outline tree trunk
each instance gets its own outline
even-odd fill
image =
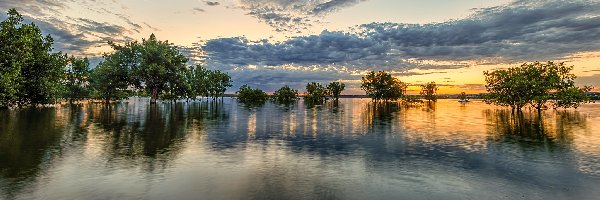
[[[152,104],[156,104],[158,96],[158,88],[152,88],[151,94],[151,98],[150,103]]]

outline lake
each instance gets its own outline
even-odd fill
[[[369,99],[352,98],[342,99],[336,106],[332,103],[314,107],[305,106],[301,101],[289,107],[270,103],[254,108],[239,104],[235,99],[227,98],[218,103],[205,101],[150,104],[148,99],[133,98],[127,101],[107,106],[102,104],[64,105],[55,107],[0,111],[0,199],[498,199],[597,199],[600,195],[600,104],[588,104],[576,110],[547,110],[540,116],[527,110],[521,115],[512,115],[510,110],[477,102],[462,104],[454,100],[441,100],[435,104],[418,107],[372,104]]]

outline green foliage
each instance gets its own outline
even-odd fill
[[[238,96],[238,100],[243,103],[251,105],[259,105],[264,104],[269,97],[268,94],[263,91],[259,89],[253,89],[247,85],[242,85],[236,93]]]
[[[327,88],[327,92],[329,96],[333,97],[336,100],[334,101],[338,101],[339,97],[341,93],[345,88],[345,84],[344,83],[336,82],[331,82],[333,83],[328,84],[326,88]]]
[[[391,74],[381,71],[377,72],[371,71],[366,76],[362,77],[361,89],[365,91],[368,96],[376,101],[384,100],[382,101],[396,100],[400,99],[404,95],[407,85],[391,75]]]
[[[130,70],[126,65],[122,65],[123,61],[129,57],[125,55],[122,55],[128,52],[122,51],[118,51],[109,55],[105,55],[105,60],[101,63],[92,71],[90,83],[94,90],[92,95],[94,98],[101,99],[107,102],[107,103],[112,100],[120,100],[128,97],[132,93],[129,89],[130,83]]]
[[[404,95],[402,98],[402,99],[405,103],[412,104],[423,103],[423,100],[420,99],[416,96]]]
[[[556,99],[557,99],[554,105],[555,109],[560,107],[565,108],[577,108],[583,103],[589,103],[590,101],[589,96],[588,98],[587,92],[591,91],[592,88],[588,86],[581,88],[574,87],[570,87],[562,90],[556,93]]]
[[[319,83],[313,82],[307,84],[306,89],[307,91],[304,97],[306,103],[313,104],[321,104],[325,102],[327,98],[327,91],[325,87]]]
[[[184,69],[178,71],[174,76],[171,81],[168,82],[165,87],[164,90],[159,97],[160,99],[176,101],[177,100],[186,98],[190,98],[194,92],[192,88],[192,83],[187,81],[186,77],[190,70]]]
[[[226,89],[232,86],[231,81],[232,83],[231,78],[229,75],[218,70],[211,70],[213,71],[208,71],[207,80],[206,90],[209,97],[211,97],[215,99],[221,96],[225,93]]]
[[[52,49],[53,39],[49,35],[44,37],[38,27],[34,24],[23,24],[23,17],[14,9],[10,9],[7,14],[8,18],[0,23],[0,108],[45,104],[50,104],[55,102],[62,91],[62,84],[63,68],[66,63],[66,56],[61,53],[51,53]]]
[[[547,102],[554,101],[556,107],[575,107],[586,100],[577,96],[584,97],[587,88],[580,88],[576,87],[574,81],[576,76],[570,73],[574,66],[567,66],[561,63],[546,62],[548,63],[533,62],[535,63],[525,63],[519,67],[514,67],[503,70],[498,70],[491,72],[484,72],[486,80],[486,88],[489,94],[485,96],[487,103],[491,103],[503,106],[508,106],[519,111],[526,105],[530,105],[539,111],[545,107]]]
[[[421,89],[420,93],[423,97],[423,98],[429,102],[432,101],[437,101],[437,97],[436,94],[439,89],[435,82],[430,82],[424,85],[421,85]]]
[[[64,81],[65,91],[62,97],[66,99],[70,102],[82,100],[90,98],[91,93],[89,85],[91,84],[89,82],[91,71],[89,68],[89,62],[87,58],[80,59],[72,56],[67,59],[67,65],[64,72]]]
[[[148,39],[143,39],[141,43],[136,42],[128,42],[122,46],[110,43],[115,51],[113,54],[121,54],[122,58],[118,60],[118,64],[131,70],[131,82],[136,88],[146,90],[151,95],[151,103],[155,103],[159,97],[170,99],[170,100],[180,98],[178,95],[185,95],[188,91],[181,91],[188,87],[183,80],[186,68],[185,64],[188,59],[182,54],[179,51],[175,45],[166,41],[158,41],[153,33]]]
[[[460,96],[459,94],[459,99],[462,100],[466,100],[467,98],[467,96],[465,92],[461,92]]]
[[[274,101],[275,101],[282,104],[289,104],[295,102],[297,99],[298,94],[298,90],[293,89],[286,85],[285,86],[281,88],[274,92],[273,97]]]

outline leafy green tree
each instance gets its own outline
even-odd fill
[[[231,81],[232,83],[231,78],[229,75],[218,70],[214,70],[212,71],[208,71],[207,80],[207,90],[208,96],[213,98],[213,100],[217,98],[222,96],[225,93],[226,89],[232,86]]]
[[[436,94],[439,89],[435,82],[430,82],[424,85],[421,85],[421,89],[420,93],[423,97],[425,99],[429,102],[434,101],[434,102],[437,101],[437,97]]]
[[[338,101],[341,93],[345,88],[345,84],[344,83],[336,82],[332,82],[326,86],[328,95],[332,97],[336,101]]]
[[[261,90],[257,88],[258,89],[252,89],[250,86],[246,85],[242,85],[236,93],[238,96],[238,100],[243,103],[250,105],[259,105],[264,104],[269,97],[268,94]]]
[[[209,75],[211,71],[205,68],[200,65],[194,65],[196,66],[191,66],[189,69],[188,82],[192,89],[192,94],[193,98],[197,97],[198,96],[208,97],[209,95],[208,87],[209,85],[208,75]]]
[[[307,84],[306,89],[307,91],[304,97],[305,101],[310,104],[322,104],[327,98],[327,91],[325,87],[319,83],[313,82]]]
[[[461,92],[460,96],[459,94],[459,99],[462,100],[467,100],[467,96],[465,92]]]
[[[188,60],[178,49],[175,45],[166,41],[161,41],[157,40],[155,35],[152,33],[148,39],[143,39],[141,43],[136,42],[128,42],[123,46],[112,43],[110,43],[116,53],[120,53],[124,56],[119,64],[125,66],[131,70],[131,81],[136,88],[146,90],[151,96],[151,103],[155,103],[159,97],[166,97],[173,100],[174,91],[187,87],[183,83],[182,72],[186,70],[185,64]]]
[[[295,102],[297,99],[298,94],[298,90],[293,89],[286,85],[285,86],[279,89],[273,93],[273,97],[274,101],[283,104],[289,104]]]
[[[124,59],[128,59],[128,56],[122,55],[127,52],[120,51],[109,55],[105,55],[105,60],[98,65],[94,70],[92,70],[90,82],[93,89],[93,96],[98,99],[101,99],[108,103],[112,100],[120,100],[128,97],[132,93],[129,89],[130,83],[130,71],[128,67],[122,64]]]
[[[485,102],[502,106],[510,106],[514,112],[514,109],[521,111],[522,107],[531,102],[531,90],[530,85],[526,82],[528,82],[521,72],[521,68],[511,68],[504,70],[498,70],[491,72],[486,71],[484,73],[486,81],[486,88],[488,93],[485,97]]]
[[[64,98],[68,100],[71,104],[72,102],[90,98],[91,93],[89,80],[91,71],[89,67],[89,60],[86,58],[81,59],[70,56],[67,61],[68,63],[65,69],[64,75],[65,81],[64,79],[65,89]]]
[[[575,87],[571,87],[564,89],[561,90],[556,93],[556,101],[554,104],[554,108],[577,108],[582,105],[581,104],[590,102],[590,100],[587,94],[585,93],[590,92],[592,88],[588,86],[581,88]]]
[[[576,76],[570,72],[574,66],[567,66],[563,63],[545,62],[547,63],[534,62],[532,63],[525,63],[520,66],[491,72],[484,72],[486,79],[486,88],[489,93],[486,97],[486,102],[504,106],[509,106],[514,110],[521,111],[524,106],[529,105],[541,112],[546,106],[547,102],[554,102],[555,107],[576,107],[587,101],[584,97],[586,97],[585,92],[589,91],[588,87],[580,88],[576,87],[574,81]]]
[[[7,14],[8,18],[0,23],[0,108],[5,108],[15,106],[22,106],[54,103],[58,98],[63,89],[62,84],[63,68],[66,64],[66,55],[60,53],[52,53],[53,38],[49,35],[43,36],[40,29],[34,24],[23,24],[23,17],[14,9],[10,9]]]
[[[396,100],[402,98],[407,87],[407,85],[398,79],[394,77],[390,74],[383,71],[376,72],[372,71],[360,79],[362,80],[361,89],[365,91],[368,96],[376,101],[376,102],[381,100],[385,101]]]
[[[161,99],[175,101],[181,99],[188,98],[194,94],[191,83],[186,80],[187,75],[189,70],[184,69],[178,71],[172,79],[172,80],[167,83],[163,91],[159,97]]]

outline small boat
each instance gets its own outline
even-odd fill
[[[458,101],[458,102],[462,103],[466,103],[471,101],[467,99],[461,99],[459,100]]]

